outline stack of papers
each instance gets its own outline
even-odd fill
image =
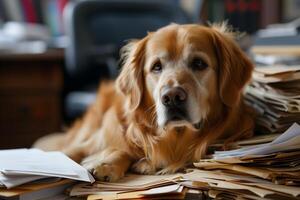
[[[53,199],[58,200],[65,200],[70,198],[66,195],[64,195],[64,191],[69,187],[74,184],[74,181],[73,181],[66,179],[63,179],[59,180],[49,180],[37,181],[33,183],[30,183],[15,187],[12,189],[0,188],[0,199],[11,200],[36,200],[34,199],[43,200],[49,200]]]
[[[159,198],[178,199],[183,199],[187,191],[183,186],[179,184],[182,180],[182,174],[164,175],[144,175],[128,174],[119,181],[114,183],[102,182],[96,182],[93,184],[82,183],[74,186],[70,191],[69,196],[87,196],[89,200],[96,199],[151,199],[159,197]]]
[[[300,199],[300,125],[295,123],[283,133],[279,135],[263,136],[244,141],[240,141],[234,146],[242,146],[236,149],[228,151],[217,151],[208,159],[203,159],[194,164],[195,168],[186,169],[185,173],[180,173],[168,175],[144,175],[128,174],[122,179],[117,182],[112,183],[104,182],[96,182],[86,170],[71,160],[63,154],[58,152],[45,152],[34,149],[28,149],[8,150],[0,151],[0,157],[1,183],[3,187],[0,191],[0,198],[5,197],[6,199],[18,195],[23,195],[22,199],[36,199],[47,196],[56,195],[60,193],[68,187],[67,191],[69,196],[77,198],[85,197],[89,200],[104,199],[186,199],[195,198],[199,199],[201,196],[220,199]],[[5,189],[30,181],[43,179],[47,177],[61,177],[75,180],[86,181],[86,183],[81,182],[74,185],[68,180],[57,181],[28,185],[23,185],[12,190]]]
[[[36,149],[18,149],[14,150],[0,150],[0,186],[10,188],[26,183],[46,178],[52,177],[65,178],[75,180],[90,182],[94,182],[94,179],[90,173],[84,168],[69,158],[61,152],[46,152]]]
[[[228,151],[223,151],[215,152],[211,159],[205,159],[193,164],[200,170],[195,170],[191,173],[184,176],[187,179],[194,181],[194,185],[198,181],[200,185],[204,183],[208,184],[209,193],[211,197],[216,198],[226,197],[230,196],[231,199],[246,198],[254,199],[265,198],[270,198],[293,199],[299,198],[300,192],[300,126],[295,123],[288,130],[271,142],[262,144],[249,146],[234,150]]]
[[[284,82],[298,80],[300,79],[300,65],[286,66],[288,65],[275,65],[271,67],[269,66],[257,66],[254,71],[253,73],[253,77],[256,81],[264,83],[269,83]]]
[[[257,126],[257,131],[263,133],[280,133],[284,131],[295,122],[300,121],[300,55],[288,51],[284,53],[276,53],[273,51],[274,47],[278,47],[280,49],[284,47],[288,41],[294,45],[297,40],[290,38],[292,40],[290,41],[286,39],[281,41],[279,46],[269,44],[268,48],[263,51],[258,52],[252,49],[252,53],[256,66],[253,72],[251,84],[246,89],[246,102],[251,106],[252,106],[257,113],[257,118],[256,122]],[[269,41],[275,40],[277,38],[273,38]],[[259,47],[261,45],[255,44]]]
[[[269,199],[300,199],[300,126],[295,122],[291,127],[282,134],[266,136],[261,136],[243,141],[239,141],[235,146],[243,146],[237,149],[228,151],[217,151],[212,155],[210,159],[204,159],[194,164],[195,168],[186,169],[185,173],[179,173],[171,175],[145,175],[127,174],[124,178],[119,181],[114,183],[100,182],[96,182],[92,184],[86,183],[82,183],[72,186],[69,190],[69,195],[73,197],[85,197],[89,200],[104,199],[188,199],[192,198],[197,199],[206,199],[207,197],[221,199],[255,199],[260,200],[264,198]]]
[[[246,102],[256,110],[257,114],[257,122],[260,132],[281,132],[287,129],[293,122],[300,121],[300,66],[265,66],[263,67],[256,67],[253,76],[253,81],[246,89]]]

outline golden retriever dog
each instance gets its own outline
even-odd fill
[[[122,69],[116,81],[101,83],[95,103],[89,107],[84,117],[76,122],[67,134],[53,135],[47,136],[38,141],[34,146],[47,150],[60,150],[91,171],[98,180],[107,181],[115,181],[122,177],[129,169],[142,174],[160,174],[173,173],[200,159],[205,155],[208,145],[219,139],[224,139],[226,143],[242,138],[252,136],[253,122],[250,113],[243,103],[242,98],[243,88],[250,78],[253,67],[250,61],[235,42],[231,33],[227,31],[225,25],[206,27],[199,25],[183,25],[171,24],[147,35],[143,39],[132,41],[124,47],[121,52]]]

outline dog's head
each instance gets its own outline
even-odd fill
[[[127,107],[133,112],[139,109],[143,110],[148,118],[151,114],[149,110],[153,109],[154,115],[154,120],[159,127],[169,128],[185,126],[195,130],[200,128],[203,123],[211,117],[209,116],[220,114],[220,110],[225,108],[230,109],[238,105],[243,87],[250,78],[253,66],[249,60],[235,43],[230,34],[224,30],[224,27],[206,27],[198,25],[180,25],[172,24],[147,35],[146,37],[140,40],[131,42],[123,48],[123,54],[124,64],[120,75],[117,80],[117,85],[120,91],[127,97],[128,101]]]

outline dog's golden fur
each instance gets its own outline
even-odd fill
[[[73,159],[90,169],[98,179],[114,181],[122,177],[129,168],[137,172],[146,174],[159,173],[172,173],[195,161],[199,160],[206,152],[208,145],[221,138],[228,142],[245,137],[249,137],[252,133],[253,123],[251,116],[241,100],[243,88],[250,78],[253,66],[234,41],[231,34],[225,30],[223,26],[204,27],[199,25],[180,25],[172,24],[153,33],[149,33],[145,38],[131,42],[123,48],[122,53],[123,68],[116,82],[107,82],[101,83],[95,103],[91,105],[82,119],[76,121],[67,134],[58,136],[49,136],[37,142],[35,146],[49,150],[62,150]],[[185,121],[181,124],[167,123],[159,97],[161,89],[164,85],[182,87],[187,92],[189,100],[187,109],[191,117],[190,123]],[[188,66],[190,57],[195,55],[204,60],[208,65],[207,69],[193,71]],[[164,71],[160,73],[151,73],[151,67],[158,58],[163,62]],[[201,120],[201,126],[198,130],[192,126],[197,120]]]

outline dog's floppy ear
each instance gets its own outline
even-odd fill
[[[143,96],[143,71],[145,56],[145,48],[148,38],[148,36],[143,39],[132,41],[125,46],[121,49],[121,55],[122,69],[120,74],[116,81],[117,85],[117,89],[127,97],[129,101],[129,106],[130,110],[136,110],[140,104]]]
[[[223,24],[220,28],[213,27],[212,33],[212,37],[214,45],[218,60],[218,77],[220,98],[225,105],[229,107],[234,107],[239,102],[242,91],[244,87],[251,77],[253,66],[251,62],[247,56],[242,51],[235,42],[230,32],[226,32],[226,28]]]

